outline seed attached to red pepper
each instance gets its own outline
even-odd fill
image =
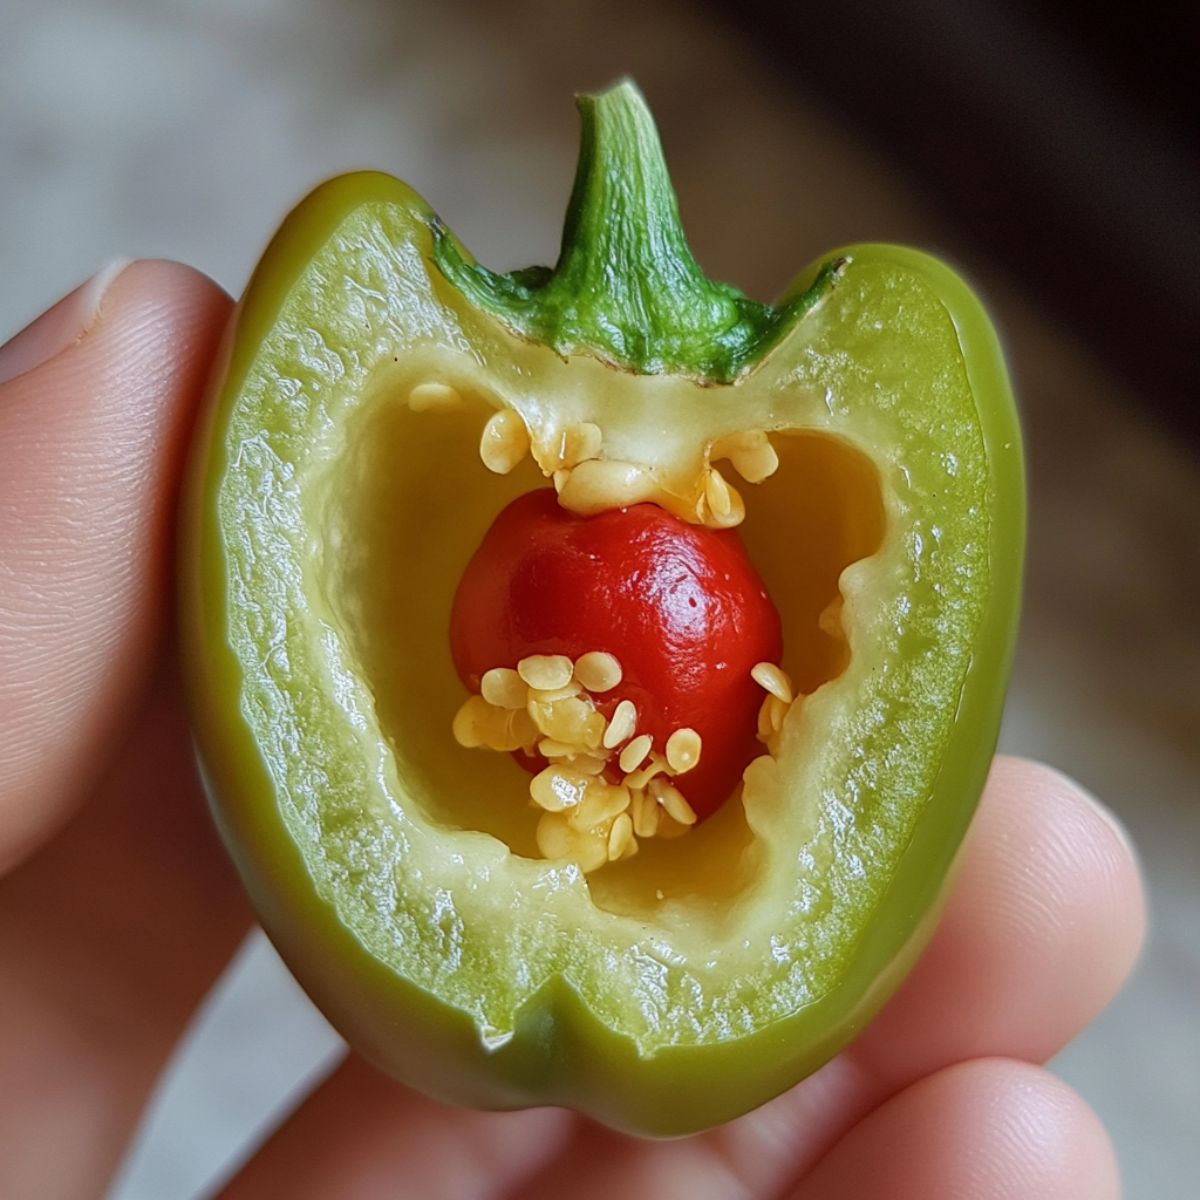
[[[532,799],[547,812],[584,811],[584,794],[610,778],[626,788],[631,838],[654,836],[656,830],[677,833],[712,813],[735,792],[744,768],[758,752],[760,692],[752,672],[779,659],[780,621],[736,534],[682,521],[655,505],[644,504],[583,517],[564,509],[550,489],[518,497],[497,517],[463,574],[451,613],[451,644],[460,679],[490,703],[527,712],[537,734],[520,748],[519,762],[537,772]],[[467,701],[455,727],[472,745],[509,749],[513,734]],[[608,837],[621,810],[614,810],[595,826]],[[565,832],[547,833],[547,844],[562,845]],[[665,782],[685,776],[682,786]]]

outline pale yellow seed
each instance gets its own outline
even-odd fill
[[[575,807],[582,802],[589,784],[589,778],[558,765],[550,765],[531,780],[529,788],[530,794],[535,803],[548,812],[559,812]]]
[[[655,779],[650,782],[650,794],[673,820],[682,825],[689,826],[695,824],[698,817],[680,790],[663,780]]]
[[[768,694],[764,699],[758,715],[757,739],[765,744],[770,754],[775,756],[779,747],[779,736],[790,707],[776,696]]]
[[[779,461],[778,455],[764,431],[754,431],[729,453],[729,458],[734,468],[748,482],[756,485],[772,475],[778,469]]]
[[[613,822],[609,834],[607,846],[607,854],[609,861],[616,861],[625,855],[633,844],[633,832],[631,819],[627,813],[621,813]]]
[[[490,707],[482,697],[472,695],[458,708],[452,723],[452,733],[457,743],[465,748],[476,748],[483,745],[480,734],[481,728],[481,718],[485,716]]]
[[[745,504],[739,492],[733,486],[726,483],[729,496],[728,511],[720,513],[710,508],[704,522],[708,527],[722,528],[729,528],[739,525],[745,518]]]
[[[531,695],[526,707],[527,713],[541,735],[550,736],[547,727],[552,717],[553,711],[553,704],[540,701],[535,696]]]
[[[608,764],[606,759],[593,756],[589,754],[581,754],[577,753],[570,763],[572,769],[589,776],[596,776],[601,774]]]
[[[537,827],[536,836],[539,849],[546,858],[574,860],[586,873],[596,869],[608,862],[607,847],[607,832],[581,831],[573,828],[561,813],[545,813],[540,819]]]
[[[592,779],[584,800],[570,815],[571,825],[581,829],[607,827],[612,820],[627,810],[631,802],[631,793],[620,785],[610,785],[601,780]]]
[[[559,469],[552,472],[551,478],[556,492],[560,493],[565,485],[570,475],[569,469]]]
[[[634,771],[642,764],[652,747],[652,737],[646,733],[635,738],[626,745],[619,755],[618,762],[621,771],[627,774]]]
[[[602,744],[605,749],[613,749],[636,732],[637,711],[635,705],[630,700],[623,700],[618,703],[602,739]]]
[[[444,383],[431,381],[420,384],[412,388],[408,396],[408,402],[411,409],[416,412],[434,411],[451,409],[461,404],[462,398],[459,392],[451,386]]]
[[[528,692],[527,686],[516,671],[510,668],[494,668],[485,672],[481,680],[481,694],[486,701],[494,706],[510,709],[523,708],[526,704]]]
[[[667,740],[665,750],[667,764],[672,772],[677,775],[685,773],[695,767],[700,760],[702,745],[700,735],[691,727],[683,727],[674,731]]]
[[[484,428],[480,445],[480,455],[485,466],[491,471],[498,474],[508,474],[519,464],[530,450],[530,435],[520,414],[511,409],[501,409],[490,417]]]
[[[602,445],[602,432],[598,426],[590,422],[580,422],[570,424],[540,439],[535,449],[535,458],[545,473],[557,475],[559,471],[569,472],[581,462],[597,458]]]
[[[544,702],[531,697],[527,705],[527,713],[531,719],[540,735],[566,741],[571,739],[562,737],[555,731],[562,727],[555,722],[555,713],[556,705],[552,702]]]
[[[511,724],[509,711],[492,706],[480,696],[471,696],[459,709],[452,724],[452,733],[460,745],[469,748],[484,748],[506,752],[520,748],[523,743],[524,729]]]
[[[533,738],[526,736],[511,719],[512,714],[504,710],[492,710],[499,715],[496,723],[488,733],[486,744],[487,748],[499,752],[511,752],[522,748],[532,742]]]
[[[575,662],[574,677],[587,691],[598,694],[609,691],[620,683],[622,678],[622,671],[619,661],[612,654],[601,651],[592,651],[584,654]]]
[[[653,777],[668,770],[668,766],[665,760],[656,754],[652,754],[650,761],[635,772],[624,776],[622,783],[629,788],[644,788]]]
[[[487,744],[488,749],[500,752],[511,752],[525,748],[531,744],[534,738],[528,738],[508,725],[506,720],[505,725],[495,732],[491,739]]]
[[[560,503],[569,510],[585,515],[589,515],[654,499],[660,490],[650,468],[640,464],[614,460],[588,459],[575,467],[560,492]]]
[[[660,811],[659,823],[656,832],[656,836],[667,840],[681,837],[689,831],[690,826],[681,824],[664,811]]]
[[[532,453],[535,461],[545,475],[549,476],[563,468],[562,457],[565,446],[565,438],[561,431],[553,431],[541,434],[532,440]]]
[[[637,790],[632,793],[631,814],[635,835],[640,838],[650,838],[655,836],[658,824],[659,810],[657,803],[641,790]]]
[[[602,444],[602,432],[598,426],[588,421],[569,425],[564,431],[561,443],[560,461],[564,467],[572,468],[584,461],[594,459],[599,455]]]
[[[772,718],[774,710],[773,705],[778,703],[778,698],[769,694],[764,697],[758,713],[757,728],[757,739],[765,742],[775,731]]]
[[[536,831],[536,838],[538,847],[543,856],[550,859],[564,858],[569,854],[577,839],[576,834],[561,814],[553,813],[545,813],[539,820]]]
[[[554,689],[531,689],[529,693],[530,700],[545,704],[551,704],[580,695],[582,689],[578,683],[573,680],[563,687]]]
[[[506,731],[509,740],[514,743],[514,748],[531,747],[538,738],[539,731],[536,725],[525,709],[517,710],[509,710],[507,714]]]
[[[521,679],[531,687],[543,691],[566,688],[572,682],[573,666],[571,659],[564,655],[532,655],[518,661],[517,671]]]
[[[563,758],[578,755],[579,747],[573,744],[557,741],[551,738],[543,738],[537,742],[537,751],[547,758]],[[572,763],[572,768],[576,764]]]
[[[601,713],[593,711],[585,720],[582,732],[582,740],[589,750],[599,750],[606,727],[605,719]]]
[[[705,497],[709,507],[713,513],[720,517],[726,517],[732,512],[732,498],[729,486],[719,471],[715,468],[709,468],[705,478]]]
[[[536,712],[531,713],[544,735],[557,741],[573,744],[581,749],[592,748],[589,744],[589,723],[594,711],[587,702],[579,698],[567,698],[549,705],[539,705]]]
[[[777,697],[785,703],[791,703],[794,698],[794,694],[790,680],[786,673],[776,664],[764,661],[756,664],[751,671],[751,678],[770,694]]]
[[[590,831],[586,833],[577,833],[575,845],[570,855],[585,873],[589,873],[604,865],[608,860],[606,835],[597,831]]]

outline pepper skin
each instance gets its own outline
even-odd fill
[[[305,989],[355,1048],[391,1075],[443,1100],[483,1107],[568,1105],[626,1132],[678,1136],[731,1119],[788,1088],[850,1042],[897,985],[929,934],[994,749],[1016,628],[1025,514],[1020,435],[998,343],[980,304],[948,268],[914,250],[863,244],[823,256],[772,306],[705,279],[686,246],[653,126],[638,93],[627,84],[581,102],[585,137],[558,267],[498,275],[477,264],[414,192],[383,174],[348,175],[322,186],[290,216],[269,247],[231,321],[190,459],[181,566],[183,659],[201,768],[219,828],[268,933]],[[746,492],[741,537],[783,620],[784,667],[804,696],[789,712],[774,752],[751,763],[742,792],[687,835],[585,877],[575,864],[537,857],[523,771],[509,756],[465,752],[449,734],[450,719],[465,695],[450,652],[450,610],[462,573],[498,512],[553,475],[562,503],[580,513],[654,502],[685,520],[706,521],[703,481],[725,445],[747,431],[770,438],[780,469]],[[479,462],[480,431],[494,412],[517,412],[539,458],[494,475]],[[562,429],[597,427],[599,455],[573,468],[543,463]]]

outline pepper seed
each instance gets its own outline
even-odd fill
[[[751,669],[751,675],[754,680],[769,693],[779,699],[786,704],[790,704],[794,698],[794,694],[790,679],[784,671],[777,665],[769,662],[760,662]]]
[[[523,419],[515,410],[506,408],[496,411],[485,424],[480,444],[480,455],[485,466],[495,474],[506,474],[512,471],[528,453],[530,448],[530,437]]]
[[[689,727],[683,727],[674,731],[667,740],[665,749],[667,763],[673,773],[677,775],[685,773],[695,767],[700,759],[702,745],[700,735]]]
[[[592,651],[584,654],[576,661],[574,670],[575,678],[587,691],[598,694],[609,691],[620,683],[622,678],[622,671],[619,661],[611,654],[601,651]]]
[[[635,706],[630,700],[623,700],[618,703],[602,739],[602,746],[606,749],[613,749],[622,742],[633,735],[636,729],[637,711]]]
[[[518,674],[530,687],[543,691],[551,691],[567,687],[572,682],[573,666],[571,659],[564,655],[533,655],[519,660],[517,667]]]

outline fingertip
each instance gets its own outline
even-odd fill
[[[1056,921],[1064,934],[1078,917],[1081,930],[1090,930],[1093,941],[1108,947],[1096,960],[1108,968],[1108,990],[1114,994],[1131,971],[1144,945],[1147,923],[1147,900],[1139,856],[1130,834],[1109,807],[1077,781],[1051,765],[1017,757],[997,757],[990,777],[978,829],[972,831],[970,853],[997,859],[996,844],[1003,844],[1010,878],[1020,866],[1039,867],[1044,878],[1064,881],[1058,898],[1069,902]],[[1022,837],[1030,847],[1029,854],[1021,854]],[[1088,922],[1085,909],[1093,915]]]
[[[121,269],[112,276],[99,306],[99,321],[107,320],[127,309],[142,313],[160,311],[166,320],[176,316],[187,322],[204,321],[215,307],[223,318],[231,303],[229,296],[211,277],[189,265],[171,259],[139,259],[125,262]]]
[[[1107,1006],[1130,973],[1143,945],[1146,924],[1144,886],[1130,841],[1101,803],[1072,779],[1050,766],[1020,758],[999,758],[990,776],[977,819],[966,841],[961,885],[948,906],[947,923],[960,953],[972,957],[984,980],[992,979],[996,994],[1012,993],[1004,978],[1020,976],[1024,1003],[1011,999],[1013,1016],[1026,1011],[1025,1045],[1004,1047],[1004,1053],[1043,1062]]]
[[[842,1200],[926,1200],[933,1195],[975,1200],[1117,1200],[1120,1192],[1119,1173],[1111,1142],[1095,1113],[1069,1086],[1035,1065],[1004,1059],[979,1059],[950,1066],[910,1086],[860,1122],[833,1147],[795,1194],[796,1200]]]
[[[896,1086],[956,1061],[994,1054],[1044,1063],[1106,1006],[1126,980],[1140,951],[1145,931],[1145,900],[1139,868],[1126,838],[1096,800],[1058,770],[1017,759],[999,759],[992,770],[975,820],[965,842],[955,886],[930,945],[911,976],[852,1050],[857,1059]]]

